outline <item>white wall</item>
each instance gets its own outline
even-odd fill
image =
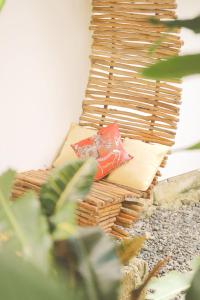
[[[175,148],[181,148],[192,144],[200,140],[200,76],[192,76],[184,79],[183,84],[182,105],[181,109],[180,122],[178,128]],[[167,167],[162,171],[163,175],[163,178],[165,178],[180,174],[194,169],[200,168],[200,151],[196,151],[194,152],[183,152],[174,154],[170,156]],[[178,16],[181,18],[191,18],[199,14],[200,14],[200,0],[178,0]],[[188,30],[184,29],[182,32],[182,38],[184,41],[184,45],[182,51],[184,54],[189,53],[200,52],[200,34],[196,35]]]
[[[90,35],[88,29],[90,14],[90,0],[7,0],[4,8],[0,15],[0,172],[9,166],[22,170],[33,168],[41,168],[49,165],[65,135],[69,124],[78,118],[88,74],[88,59],[90,44]],[[199,129],[200,125],[200,80],[198,76],[184,81],[183,102],[181,113],[181,120],[177,137],[177,147],[188,145],[200,139]],[[164,170],[164,177],[168,177],[200,167],[200,152],[196,153],[183,153],[170,156],[168,167]],[[200,0],[178,0],[179,7],[178,11],[180,17],[192,17],[200,12]],[[188,31],[184,31],[183,36],[185,41],[184,52],[200,50],[200,35],[196,36]]]
[[[57,149],[64,139],[69,124],[77,118],[80,110],[88,73],[88,60],[90,44],[90,37],[88,29],[90,16],[90,0],[7,0],[5,6],[0,15],[0,171],[8,167],[13,167],[21,170],[48,166],[52,160]]]

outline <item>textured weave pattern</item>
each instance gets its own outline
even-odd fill
[[[149,22],[149,18],[153,17],[164,20],[174,19],[176,16],[175,11],[176,5],[174,0],[112,0],[108,1],[102,0],[93,0],[93,13],[90,27],[93,32],[93,40],[91,60],[91,69],[85,99],[83,102],[83,111],[80,121],[80,125],[98,128],[103,125],[107,125],[114,122],[117,122],[123,137],[128,137],[150,142],[164,144],[170,146],[174,144],[175,132],[178,120],[180,97],[181,90],[177,82],[155,81],[142,78],[141,73],[142,69],[156,61],[165,57],[178,55],[181,43],[177,28],[172,31],[161,25],[154,25]]]
[[[170,146],[174,144],[175,135],[178,119],[181,89],[178,82],[155,81],[142,78],[141,73],[143,68],[161,59],[178,54],[181,44],[180,38],[176,29],[170,31],[161,25],[154,25],[148,22],[150,17],[166,20],[175,18],[175,0],[93,0],[91,28],[93,32],[93,41],[91,59],[91,66],[86,94],[83,104],[83,110],[80,120],[80,125],[98,129],[102,126],[117,122],[119,126],[122,136],[141,140],[147,142],[159,143]],[[151,196],[151,192],[160,175],[159,169],[148,191],[143,192],[112,184],[105,181],[94,182],[90,192],[85,199],[80,200],[77,210],[77,221],[80,226],[99,226],[106,232],[111,234],[118,238],[124,238],[129,234],[125,229],[131,226],[139,218],[141,213]],[[49,171],[43,170],[25,172],[18,175],[13,192],[13,198],[23,194],[28,189],[32,189],[38,192],[45,181]],[[161,166],[165,166],[166,158]]]

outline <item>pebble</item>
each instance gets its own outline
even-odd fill
[[[148,238],[144,247],[139,257],[147,261],[150,269],[152,269],[158,261],[167,257],[170,257],[169,261],[160,273],[162,275],[171,270],[175,270],[183,272],[191,269],[190,263],[196,256],[200,256],[200,247],[199,243],[200,239],[200,203],[197,204],[185,205],[175,211],[159,207],[157,207],[153,214],[149,217],[138,221],[130,231],[130,235],[142,235]]]

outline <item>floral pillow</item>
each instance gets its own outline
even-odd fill
[[[120,132],[117,124],[114,123],[106,127],[101,128],[96,135],[92,136],[72,145],[71,146],[75,152],[78,157],[82,159],[85,159],[89,157],[94,157],[98,163],[97,168],[97,172],[95,177],[95,181],[101,179],[107,175],[113,170],[133,158],[125,150],[122,143],[121,138]]]

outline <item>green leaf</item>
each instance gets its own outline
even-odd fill
[[[150,46],[148,50],[149,50],[149,54],[152,55],[154,54],[157,49],[165,40],[165,36],[163,35],[158,39]]]
[[[2,9],[5,3],[5,0],[0,0],[0,11]]]
[[[54,225],[52,226],[54,229],[52,233],[52,238],[55,240],[63,240],[67,238],[71,235],[75,233],[77,229],[76,216],[76,212],[77,206],[76,202],[69,202],[64,205],[64,206],[62,210],[61,210],[56,214],[50,218],[50,222]]]
[[[69,164],[61,168],[56,170],[50,177],[46,184],[42,188],[40,197],[44,212],[49,216],[51,216],[50,221],[54,224],[55,228],[53,234],[53,239],[64,239],[75,232],[76,228],[76,216],[75,212],[78,200],[82,200],[88,192],[93,182],[93,179],[96,172],[96,161],[91,158],[86,161],[76,160],[78,161]]]
[[[77,234],[64,241],[55,242],[55,256],[58,263],[70,278],[71,285],[71,289],[78,290],[81,286],[85,292],[84,299],[91,300],[117,300],[121,278],[120,269],[120,264],[116,256],[114,243],[111,239],[98,229],[94,228],[90,228],[86,229],[82,229],[76,233]]]
[[[196,33],[200,33],[200,16],[198,16],[192,19],[177,20],[171,21],[160,21],[156,19],[151,19],[151,22],[156,25],[158,24],[162,24],[165,25],[170,28],[179,27],[179,28],[183,27],[194,31]]]
[[[143,76],[149,78],[159,80],[176,79],[191,75],[198,74],[200,73],[200,54],[194,54],[192,55],[188,55],[173,57],[163,61],[161,61],[145,69],[142,73]]]
[[[186,148],[186,150],[200,150],[200,142],[197,143],[191,146]]]
[[[0,189],[3,195],[6,199],[10,199],[12,190],[12,186],[13,186],[15,180],[16,172],[13,170],[8,170],[0,176]]]
[[[200,268],[195,275],[190,288],[188,291],[186,296],[186,300],[199,300],[200,298]]]
[[[192,269],[194,272],[195,274],[196,272],[196,270],[197,272],[200,267],[200,256],[198,256],[194,258],[191,264]]]
[[[13,171],[9,171],[0,176],[0,248],[6,248],[18,253],[45,270],[47,270],[49,265],[49,254],[51,247],[51,241],[48,232],[48,228],[46,220],[42,215],[39,202],[34,193],[28,193],[14,202],[11,202],[9,198],[11,191],[15,173]]]
[[[94,159],[90,159],[85,161],[78,160],[72,163],[67,164],[63,167],[56,169],[50,176],[46,184],[42,187],[40,195],[40,199],[42,204],[43,209],[46,215],[50,216],[55,213],[55,208],[57,211],[64,206],[66,202],[71,201],[76,201],[83,198],[88,192],[90,188],[93,181],[94,176],[96,172],[96,163]]]
[[[152,280],[148,286],[148,288],[155,292],[151,293],[149,292],[146,298],[146,299],[151,300],[170,300],[182,292],[187,290],[190,287],[191,281],[193,277],[194,272],[186,273],[179,273],[175,271],[173,271],[162,277],[152,279]],[[189,298],[192,299],[194,298]]]
[[[59,277],[59,280],[54,279],[49,276],[45,275],[32,265],[26,262],[19,257],[14,256],[7,252],[0,252],[0,283],[1,299],[4,300],[54,300],[74,300],[75,298],[70,297],[70,290],[66,290],[64,286],[63,282]]]
[[[198,142],[188,147],[182,148],[178,148],[173,150],[174,154],[176,152],[187,151],[200,150],[200,142]]]

